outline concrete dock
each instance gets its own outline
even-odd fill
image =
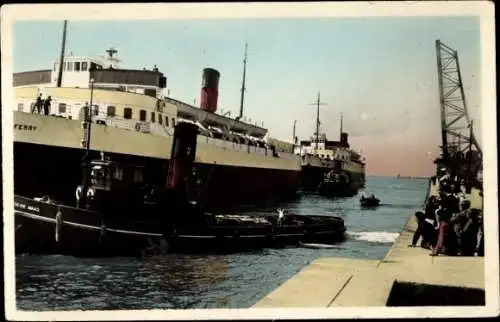
[[[258,302],[253,308],[299,307],[303,308],[320,307],[353,307],[451,305],[484,305],[484,257],[469,257],[429,256],[430,250],[417,247],[409,248],[417,223],[412,213],[411,216],[394,244],[383,260],[368,260],[341,258],[322,258],[315,261]],[[468,196],[472,207],[482,209],[482,198],[474,188]],[[431,184],[429,194],[436,195],[438,190]]]

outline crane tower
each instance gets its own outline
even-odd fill
[[[439,40],[435,40],[436,47],[439,84],[441,124],[441,156],[435,162],[440,167],[444,166],[450,170],[454,175],[458,175],[464,178],[469,178],[477,176],[478,171],[482,170],[482,152],[474,133],[473,123],[468,114],[457,51],[444,44]]]

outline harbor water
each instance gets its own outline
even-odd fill
[[[270,249],[249,253],[222,255],[168,255],[143,259],[123,258],[87,259],[64,256],[42,256],[22,255],[16,256],[16,299],[18,309],[39,311],[58,310],[174,309],[199,308],[248,308],[313,261],[321,257],[330,256],[367,259],[383,259],[411,214],[421,208],[426,196],[428,180],[381,177],[367,177],[365,190],[374,193],[382,202],[377,209],[362,209],[359,204],[359,196],[343,199],[330,199],[313,195],[305,195],[283,204],[275,205],[294,213],[312,215],[335,215],[344,218],[347,230],[347,240],[333,247],[321,249],[299,248]],[[250,210],[259,212],[272,210],[263,208]]]

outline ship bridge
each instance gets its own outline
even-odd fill
[[[138,93],[160,98],[162,89],[166,88],[166,77],[155,67],[150,70],[145,69],[141,70],[125,69],[120,68],[121,61],[115,55],[118,51],[112,47],[106,51],[108,56],[87,57],[89,56],[64,56],[61,81],[61,87],[85,88],[89,88],[93,78],[95,89],[107,89]],[[30,87],[35,86],[42,87],[56,87],[57,83],[60,63],[55,61],[52,69],[48,69],[22,72],[13,74],[13,87]]]

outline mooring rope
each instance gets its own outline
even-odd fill
[[[63,223],[63,219],[62,216],[63,216],[62,212],[60,208],[58,208],[58,210],[56,214],[56,221],[55,238],[56,242],[59,242],[60,237]]]

